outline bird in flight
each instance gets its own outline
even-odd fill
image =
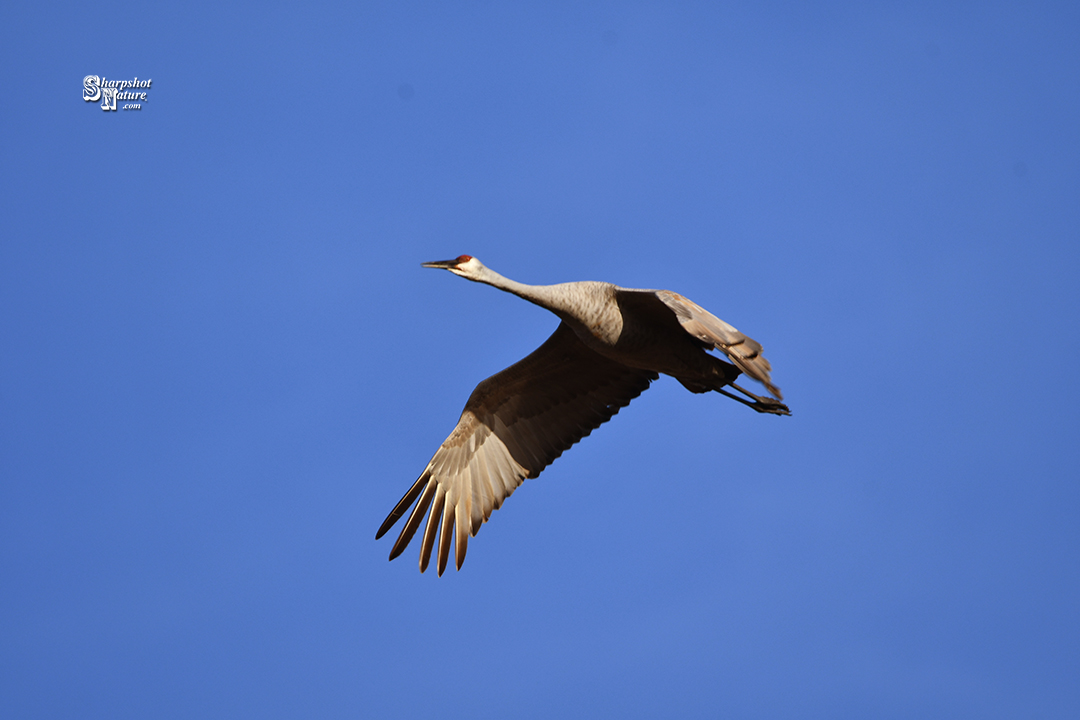
[[[718,392],[765,414],[791,415],[772,379],[761,345],[683,296],[670,291],[629,289],[602,282],[577,282],[540,286],[517,283],[494,272],[472,256],[462,255],[453,260],[424,263],[423,267],[444,269],[469,280],[494,286],[550,310],[562,320],[553,334],[532,354],[480,383],[469,398],[457,424],[417,480],[390,513],[376,534],[378,540],[413,507],[390,553],[391,561],[404,551],[427,515],[420,551],[420,571],[425,572],[437,545],[437,569],[440,577],[447,566],[453,539],[457,570],[463,565],[468,541],[526,478],[533,478],[570,447],[613,416],[663,374],[672,376],[693,393]],[[761,383],[772,397],[758,396],[734,383],[741,373]],[[721,351],[729,363],[707,352],[714,349]]]

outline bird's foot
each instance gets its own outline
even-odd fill
[[[789,408],[783,403],[771,397],[763,397],[755,394],[739,386],[734,383],[730,383],[730,387],[745,395],[749,400],[729,393],[725,391],[721,390],[722,393],[745,404],[758,412],[768,414],[786,415],[791,416]]]
[[[748,405],[756,411],[761,413],[783,415],[791,415],[789,408],[783,403],[771,398],[759,398],[754,402]]]

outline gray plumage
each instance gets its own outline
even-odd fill
[[[423,264],[508,291],[555,313],[562,321],[550,338],[526,358],[480,383],[469,398],[456,427],[436,453],[423,473],[388,516],[375,536],[378,540],[413,507],[390,554],[391,561],[402,553],[428,515],[420,552],[420,572],[426,570],[437,544],[437,574],[444,573],[453,539],[457,569],[462,567],[469,538],[526,478],[536,477],[547,465],[641,394],[660,373],[672,376],[694,393],[717,391],[764,413],[790,415],[779,390],[770,380],[771,365],[761,354],[761,345],[683,296],[664,290],[634,290],[600,282],[579,282],[533,287],[504,278],[468,255],[457,259]],[[733,383],[743,373],[764,385],[773,398],[759,397]],[[718,349],[732,362],[725,362],[706,351]]]

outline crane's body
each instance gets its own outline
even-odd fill
[[[694,393],[716,391],[766,414],[790,414],[770,376],[771,368],[759,344],[683,296],[664,290],[635,290],[600,282],[578,282],[539,286],[518,283],[495,273],[468,255],[453,260],[424,264],[508,291],[554,313],[563,321],[548,341],[522,361],[480,383],[469,399],[457,426],[437,452],[422,475],[385,520],[376,537],[380,537],[417,502],[391,553],[392,560],[406,548],[430,505],[431,510],[421,550],[420,567],[424,572],[438,538],[438,571],[441,576],[449,555],[451,532],[455,536],[456,564],[460,570],[468,540],[525,478],[534,476],[572,445],[615,414],[662,374],[670,375]],[[775,399],[755,395],[733,383],[741,372],[762,383]],[[731,364],[709,353],[709,349],[722,350]]]

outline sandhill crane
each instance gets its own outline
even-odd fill
[[[761,355],[761,345],[686,298],[671,291],[629,289],[602,282],[576,282],[536,287],[512,281],[490,270],[475,258],[464,254],[453,260],[424,263],[423,267],[445,269],[466,279],[494,286],[554,312],[562,323],[538,349],[522,360],[479,383],[468,400],[456,427],[432,458],[419,478],[393,509],[375,535],[378,540],[416,503],[391,551],[390,561],[402,554],[428,512],[420,553],[420,571],[425,572],[437,541],[438,575],[445,571],[453,536],[457,570],[462,566],[468,541],[525,479],[535,477],[566,450],[618,412],[662,374],[672,376],[693,393],[718,392],[763,413],[790,415],[779,389],[771,383],[769,362]],[[774,398],[760,397],[733,383],[741,373],[761,383]],[[706,351],[718,349],[732,362],[724,362]]]

